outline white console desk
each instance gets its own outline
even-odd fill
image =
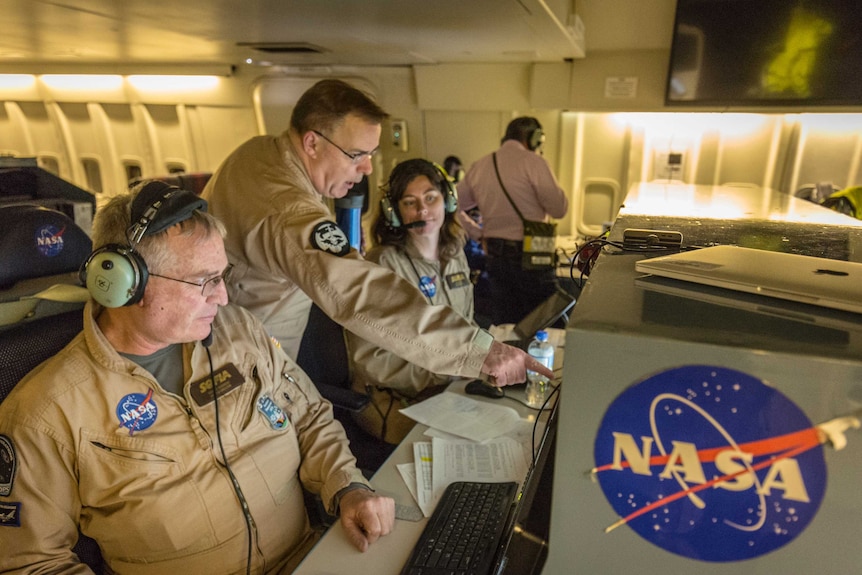
[[[294,573],[301,575],[363,574],[386,575],[397,575],[403,567],[427,523],[427,518],[416,522],[396,520],[392,533],[378,540],[364,554],[357,550],[349,541],[340,523],[336,522],[325,534]],[[413,463],[413,442],[428,441],[428,437],[424,434],[428,427],[418,423],[371,479],[371,484],[378,493],[393,497],[396,503],[417,506],[397,468],[398,464]],[[507,406],[516,409],[522,417],[535,417],[536,412],[511,399],[490,399],[479,396],[469,396],[474,399]],[[523,386],[506,388],[508,395],[524,400]],[[462,393],[467,381],[452,383],[446,391]],[[562,362],[562,349],[558,349],[556,356]],[[547,420],[549,410],[545,410],[540,417]],[[558,395],[548,403],[555,405]]]

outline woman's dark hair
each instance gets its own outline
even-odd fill
[[[432,185],[444,195],[444,203],[447,186],[445,174],[431,162],[423,159],[411,159],[400,163],[392,171],[384,191],[399,218],[398,204],[409,184],[418,177],[426,176]],[[456,218],[457,211],[449,214],[444,208],[444,222],[441,228],[439,239],[439,251],[441,259],[450,260],[463,248],[466,234]],[[391,226],[383,212],[379,211],[373,226],[373,232],[376,245],[391,245],[402,249],[407,245],[408,233],[403,226],[395,227]]]

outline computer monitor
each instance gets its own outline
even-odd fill
[[[553,467],[556,438],[557,408],[559,397],[554,397],[548,403],[553,405],[541,436],[537,441],[526,477],[519,488],[519,492],[512,510],[507,519],[508,524],[505,530],[497,556],[495,568],[492,572],[496,575],[514,574],[523,575],[540,572],[548,553],[547,541],[549,536],[553,472]]]
[[[562,319],[567,322],[568,318],[567,314],[576,302],[575,298],[567,292],[558,288],[553,294],[528,314],[515,325],[513,332],[520,340],[529,341],[537,331],[551,327],[559,320]]]

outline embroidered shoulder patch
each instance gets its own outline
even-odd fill
[[[0,435],[0,496],[10,496],[15,476],[17,465],[16,453],[11,439],[4,435]]]
[[[0,526],[20,527],[20,512],[21,502],[0,502]]]
[[[279,430],[286,428],[289,422],[287,414],[268,396],[264,395],[257,400],[256,406],[259,412],[265,417],[272,429]]]
[[[325,221],[320,223],[313,229],[310,240],[311,244],[317,249],[323,251],[328,252],[340,257],[348,254],[350,250],[350,245],[348,239],[343,231],[333,222]]]
[[[116,413],[120,426],[128,429],[130,437],[136,432],[146,430],[154,424],[158,416],[158,409],[153,397],[153,390],[149,389],[147,394],[136,393],[128,394],[119,401],[116,407]]]

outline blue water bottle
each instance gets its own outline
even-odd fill
[[[535,371],[527,370],[526,401],[529,406],[538,408],[544,404],[549,384],[548,378]],[[529,355],[537,361],[552,370],[554,366],[554,347],[548,340],[548,331],[541,330],[536,333],[534,338],[528,348]]]

